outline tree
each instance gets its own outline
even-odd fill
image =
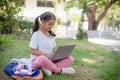
[[[16,22],[16,18],[15,17],[17,16],[15,16],[20,10],[20,6],[23,5],[23,1],[25,0],[1,0],[0,3],[0,33],[4,34],[13,33],[14,31],[15,26]]]
[[[89,24],[88,26],[88,30],[97,30],[97,28],[100,22],[106,15],[108,10],[112,5],[118,1],[119,0],[112,0],[108,2],[107,2],[103,10],[100,15],[99,15],[97,19],[95,19],[96,12],[97,8],[97,5],[94,3],[89,5],[87,11],[88,20]]]
[[[88,18],[88,29],[91,30],[97,30],[97,28],[101,20],[105,17],[107,13],[109,8],[114,4],[116,3],[117,6],[118,4],[119,6],[120,2],[119,0],[74,0],[74,2],[79,1],[77,2],[78,4],[76,5],[79,5],[79,8],[82,8],[84,13],[86,13]],[[73,3],[73,0],[72,0],[70,1],[69,1],[67,6],[65,7],[69,8],[73,6],[77,6],[70,3]],[[103,11],[101,11],[99,15],[98,16],[97,18],[97,11],[98,9],[102,10],[103,9]],[[102,9],[100,9],[101,7]],[[87,4],[84,4],[85,3]],[[88,7],[85,7],[86,6]]]

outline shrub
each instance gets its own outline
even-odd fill
[[[33,22],[28,22],[30,21],[22,20],[24,21],[19,21],[19,27],[22,32],[25,32],[30,33],[30,29],[31,30],[33,26]]]
[[[78,31],[76,35],[77,39],[79,40],[83,40],[88,39],[88,36],[86,31],[80,27],[79,26]]]
[[[11,46],[12,44],[12,40],[13,36],[7,35],[0,35],[0,51],[4,49],[5,48],[7,48]]]

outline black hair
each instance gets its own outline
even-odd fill
[[[51,12],[44,12],[44,13],[37,17],[35,20],[33,31],[33,33],[38,30],[39,30],[40,23],[42,20],[45,21],[49,21],[51,19],[55,19],[56,21],[56,19],[55,15]],[[51,31],[48,31],[50,35],[55,36],[56,36],[54,32],[50,30]]]

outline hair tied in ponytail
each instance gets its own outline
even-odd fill
[[[56,34],[51,30],[49,31],[48,31],[50,35],[54,36],[55,38]]]

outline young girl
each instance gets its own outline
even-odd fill
[[[67,67],[74,63],[74,58],[71,56],[68,57],[64,59],[55,61],[51,61],[49,58],[53,56],[55,52],[55,49],[56,45],[54,36],[56,35],[50,30],[53,28],[53,27],[55,23],[56,19],[53,13],[49,12],[45,12],[39,16],[35,19],[34,29],[33,30],[33,34],[31,38],[29,46],[30,46],[30,52],[31,52],[30,56],[32,60],[33,68],[41,68],[46,75],[51,76],[53,71],[53,73],[59,73],[74,74],[74,69],[71,67]]]

